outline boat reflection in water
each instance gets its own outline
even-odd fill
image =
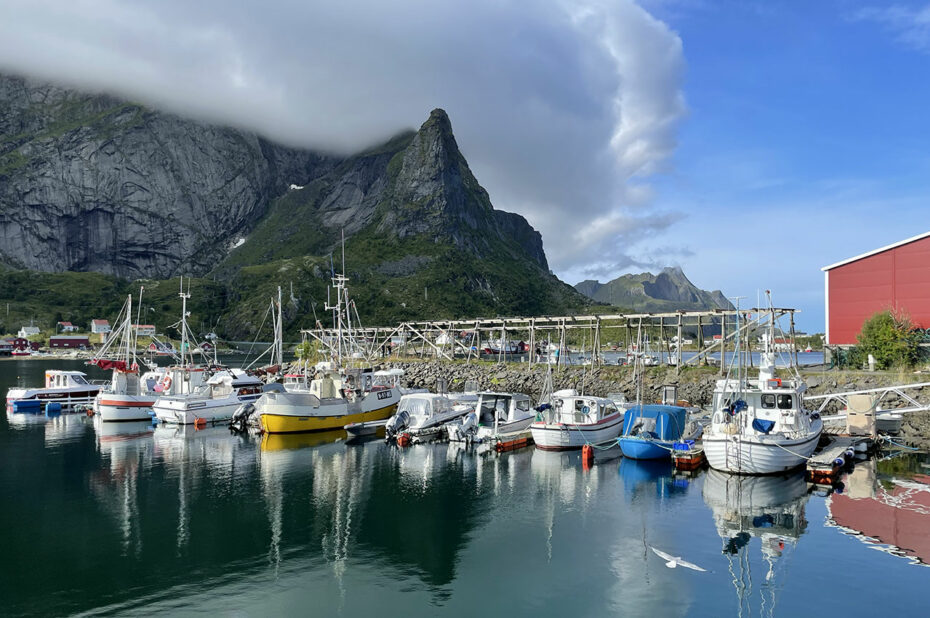
[[[142,548],[141,519],[139,508],[139,483],[140,471],[151,468],[153,459],[153,428],[152,421],[112,423],[103,422],[100,416],[94,416],[93,423],[98,451],[104,459],[109,461],[109,468],[97,468],[89,478],[89,486],[94,496],[114,519],[121,534],[122,554],[139,554]]]
[[[807,527],[805,508],[809,495],[803,471],[785,476],[737,476],[710,469],[705,476],[703,493],[704,501],[712,511],[719,536],[723,539],[723,549],[739,602],[739,615],[774,615],[776,604],[776,594],[780,587],[777,580],[779,573],[783,573],[785,554],[790,553]],[[763,580],[753,576],[752,569],[753,538],[758,538],[761,545],[761,556],[766,566]],[[758,610],[752,609],[757,598]]]
[[[914,564],[926,566],[930,564],[930,478],[921,467],[921,455],[908,455],[880,462],[873,460],[857,463],[854,470],[845,477],[845,493],[831,495],[827,502],[829,524],[875,548],[908,559]]]

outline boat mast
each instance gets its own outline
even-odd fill
[[[183,288],[183,275],[180,280],[180,290],[179,295],[182,300],[181,341],[181,356],[182,366],[185,362],[185,349],[187,346],[187,326],[186,319],[187,315],[186,306],[186,302],[190,295],[189,293],[185,294]],[[193,356],[191,352],[189,365],[193,365]]]

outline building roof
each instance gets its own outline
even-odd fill
[[[88,340],[88,335],[52,335],[49,339],[62,340]]]
[[[61,321],[57,323],[62,326],[73,326],[71,322],[69,321]]]
[[[843,265],[860,260],[864,258],[902,246],[930,236],[930,232],[926,232],[915,236],[865,253],[864,253],[824,267],[820,270],[828,271]]]
[[[142,324],[136,324],[135,323],[134,328],[140,329],[138,328],[154,329],[155,327],[154,325]]]
[[[95,319],[91,321],[93,322],[92,323],[96,325],[109,325],[108,320],[104,319]]]

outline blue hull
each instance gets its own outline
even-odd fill
[[[656,440],[648,440],[632,437],[619,437],[618,441],[624,456],[632,459],[645,460],[670,459],[670,456],[672,443]]]

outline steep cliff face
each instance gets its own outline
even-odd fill
[[[48,271],[96,271],[128,277],[166,278],[177,273],[205,273],[224,257],[236,235],[246,232],[264,215],[271,200],[285,191],[289,183],[305,184],[332,169],[335,160],[312,152],[282,147],[245,132],[187,120],[103,95],[89,95],[20,78],[0,77],[0,260],[14,267]]]
[[[280,146],[243,131],[195,122],[104,95],[90,95],[25,79],[0,76],[0,266],[37,271],[94,271],[129,278],[163,279],[179,275],[204,275],[223,288],[222,294],[214,290],[210,317],[226,335],[249,336],[258,325],[253,323],[279,284],[293,295],[285,311],[290,331],[314,325],[314,308],[326,297],[326,286],[344,236],[353,293],[364,322],[388,324],[402,319],[571,312],[586,305],[586,299],[549,273],[540,235],[519,215],[494,210],[487,192],[479,184],[458,147],[446,112],[435,109],[418,131],[408,131],[379,146],[345,158]]]
[[[624,275],[604,284],[593,280],[582,281],[574,286],[577,291],[598,302],[632,309],[638,311],[697,310],[720,308],[732,308],[732,306],[719,290],[709,292],[697,288],[678,267],[664,269],[656,275],[649,273]]]

